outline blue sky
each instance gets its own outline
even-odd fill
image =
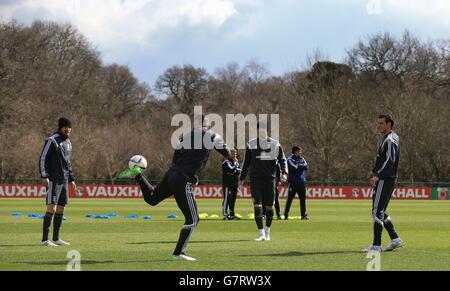
[[[271,73],[277,75],[304,67],[307,55],[312,55],[315,49],[319,49],[333,61],[343,61],[346,49],[351,48],[361,38],[380,31],[387,31],[399,36],[406,28],[422,39],[450,38],[450,1],[446,0],[269,0],[16,0],[0,0],[0,18],[5,21],[14,18],[27,24],[37,19],[51,20],[64,23],[69,22],[75,25],[101,53],[105,64],[114,62],[129,66],[138,79],[153,85],[158,76],[171,66],[187,64],[204,67],[210,72],[231,62],[237,62],[242,66],[250,60],[266,63]]]

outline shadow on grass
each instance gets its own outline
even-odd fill
[[[194,244],[213,243],[231,243],[244,242],[248,242],[248,240],[217,240],[215,241],[190,241],[189,244]],[[176,241],[153,241],[149,242],[141,242],[127,243],[128,244],[133,245],[137,245],[156,244],[175,244],[178,242]]]
[[[113,264],[120,264],[139,263],[143,263],[162,262],[166,262],[171,261],[168,259],[166,260],[156,260],[134,261],[116,261],[108,260],[104,261],[88,260],[81,260],[81,265],[92,265]],[[36,266],[64,266],[68,264],[68,261],[55,261],[29,262],[23,261],[25,262],[12,262],[15,264],[25,265]]]
[[[0,247],[40,247],[40,244],[15,244],[13,245],[0,245]]]
[[[269,254],[265,254],[257,255],[259,254],[247,255],[240,255],[243,257],[259,257],[257,256],[266,257],[300,257],[305,256],[324,255],[336,255],[343,254],[341,255],[350,254],[362,254],[362,252],[358,251],[333,251],[325,252],[321,251],[315,252],[305,252],[293,251],[295,252],[281,253]]]

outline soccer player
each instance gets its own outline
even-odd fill
[[[72,122],[67,118],[61,117],[58,122],[58,130],[46,140],[44,147],[40,156],[39,165],[40,174],[43,182],[47,189],[46,201],[47,209],[43,221],[43,232],[41,245],[46,246],[64,246],[70,244],[59,238],[60,230],[62,224],[65,207],[69,201],[69,193],[68,184],[71,184],[76,190],[75,178],[73,174],[71,162],[72,149],[72,145],[69,138],[72,131]],[[52,218],[53,220],[53,238],[51,242],[48,237]]]
[[[287,175],[287,169],[285,156],[282,147],[278,141],[268,137],[267,129],[267,125],[263,123],[258,123],[258,138],[249,141],[247,145],[244,162],[240,179],[242,185],[250,167],[250,185],[254,208],[255,221],[259,232],[259,236],[256,241],[270,240],[270,228],[273,220],[274,212],[273,207],[274,203],[275,189],[276,167],[277,161],[280,165],[281,173],[281,181],[286,181]],[[264,204],[266,211],[266,227],[263,226],[263,213],[262,208]]]
[[[181,137],[178,147],[175,149],[171,168],[167,171],[162,180],[155,188],[151,185],[141,172],[141,170],[137,165],[120,173],[118,178],[134,178],[139,184],[145,200],[150,206],[155,206],[167,198],[173,195],[179,208],[182,212],[185,218],[185,222],[181,230],[177,244],[172,257],[175,260],[195,261],[197,259],[187,256],[185,253],[188,242],[199,221],[197,206],[194,196],[192,186],[198,184],[198,177],[205,165],[209,157],[210,152],[214,149],[220,153],[227,159],[230,155],[230,149],[224,142],[221,136],[208,129],[210,124],[206,116],[195,117],[193,130]]]
[[[235,204],[237,196],[237,192],[239,183],[239,178],[241,171],[237,157],[237,150],[232,148],[230,158],[226,159],[225,160],[222,165],[223,177],[223,191],[224,195],[223,208],[223,212],[224,220],[231,220],[238,219],[235,215]],[[228,210],[230,211],[228,214]]]
[[[392,251],[403,246],[403,242],[395,230],[393,223],[389,215],[386,211],[393,192],[395,187],[400,156],[400,140],[398,135],[393,131],[394,123],[393,119],[388,115],[380,115],[378,119],[378,127],[379,131],[383,137],[380,145],[378,149],[378,153],[375,166],[368,174],[369,183],[374,189],[373,201],[372,205],[373,225],[374,240],[372,245],[362,251],[365,252],[381,252],[382,232],[384,227],[387,231],[391,239],[391,244],[382,251]]]
[[[300,204],[301,220],[309,220],[308,215],[306,211],[306,175],[305,171],[308,170],[309,166],[304,157],[302,148],[298,146],[294,146],[292,149],[292,155],[288,159],[288,167],[289,175],[288,180],[289,184],[288,189],[288,196],[286,204],[284,213],[285,219],[288,219],[290,208],[293,200],[296,194],[298,194],[300,200]]]

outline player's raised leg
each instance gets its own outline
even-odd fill
[[[170,185],[168,181],[171,169],[165,175],[159,184],[155,187],[152,186],[142,173],[138,174],[134,179],[139,183],[144,199],[146,203],[152,206],[156,206],[162,201],[173,195],[173,193],[170,188]]]
[[[141,168],[137,165],[135,165],[123,171],[118,175],[118,178],[131,178],[136,180],[140,186],[143,197],[146,203],[152,206],[156,206],[162,201],[169,197],[172,193],[170,191],[169,186],[167,182],[168,173],[166,173],[164,177],[160,183],[154,188],[143,174]]]

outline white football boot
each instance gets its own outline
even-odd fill
[[[381,246],[374,246],[372,245],[365,249],[362,249],[362,252],[367,253],[376,252],[381,253],[382,251],[382,250]]]
[[[403,247],[404,243],[400,238],[399,238],[392,240],[390,244],[385,248],[382,250],[385,252],[389,252],[395,250],[395,249]]]
[[[190,257],[184,254],[179,254],[181,255],[172,255],[172,259],[174,260],[183,261],[196,261],[196,259],[192,257]]]
[[[264,233],[265,231],[265,239],[266,241],[270,241],[271,240],[270,237],[270,228],[268,227],[266,227]]]
[[[59,246],[68,246],[71,244],[60,239],[56,240],[58,241],[53,241],[53,243]]]
[[[42,241],[41,244],[43,246],[56,247],[59,245],[57,245],[51,241],[49,240],[45,241]]]
[[[259,232],[259,237],[255,239],[255,241],[260,242],[266,240],[265,231],[264,229],[260,229]]]
[[[267,240],[266,239],[266,237],[264,236],[260,236],[254,240],[258,242],[259,242]]]

